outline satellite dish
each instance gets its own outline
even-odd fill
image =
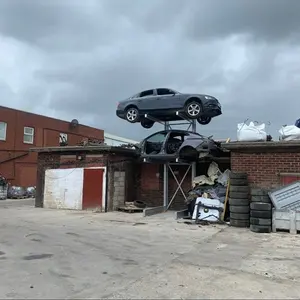
[[[70,124],[71,126],[71,127],[75,128],[79,125],[79,121],[77,119],[73,119]]]

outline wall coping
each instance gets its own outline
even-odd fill
[[[280,141],[258,142],[237,142],[221,143],[222,147],[233,152],[245,152],[243,151],[252,152],[291,152],[289,151],[296,152],[300,152],[300,142],[299,140],[297,141]]]
[[[137,155],[137,151],[135,149],[131,149],[122,147],[103,145],[98,145],[94,146],[67,146],[45,147],[40,147],[31,148],[30,150],[31,152],[44,153],[59,153],[63,154],[78,153],[83,153],[92,152],[112,154],[112,153],[117,154],[125,154],[134,156]]]

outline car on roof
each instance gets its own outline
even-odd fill
[[[189,119],[197,119],[198,123],[202,125],[209,124],[212,118],[222,114],[221,106],[218,100],[213,96],[201,94],[197,94],[181,93],[172,89],[166,88],[156,88],[143,91],[122,101],[118,102],[116,113],[118,117],[126,120],[131,123],[141,122],[141,125],[145,128],[151,128],[154,124],[156,120],[163,121],[173,121],[182,120],[182,115]]]
[[[171,130],[165,130],[154,133],[143,140],[137,147],[141,158],[146,161],[175,161],[178,159],[183,161],[192,162],[198,161],[201,158],[208,157],[216,157],[221,156],[223,152],[221,146],[221,144],[213,140],[212,137],[206,137],[198,133],[182,130],[173,129]]]

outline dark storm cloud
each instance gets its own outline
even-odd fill
[[[28,51],[30,46],[41,54],[39,66],[32,71],[21,65],[16,66],[15,73],[10,79],[9,84],[5,82],[6,75],[0,73],[0,78],[4,83],[0,88],[0,97],[15,98],[16,94],[7,91],[18,91],[19,102],[26,108],[36,110],[43,106],[44,113],[68,119],[75,118],[119,135],[138,138],[148,135],[150,130],[144,130],[138,124],[132,125],[115,117],[116,102],[144,89],[161,86],[166,86],[185,92],[195,92],[211,94],[219,98],[223,106],[224,114],[213,120],[210,125],[199,127],[200,132],[218,137],[236,136],[236,123],[249,118],[259,121],[271,121],[274,134],[283,123],[292,123],[297,117],[295,107],[298,103],[300,72],[295,66],[300,63],[297,59],[298,38],[300,30],[300,0],[130,0],[1,0],[0,5],[0,35],[20,42],[18,49],[22,52],[22,43],[27,45],[22,55],[30,62],[36,62],[35,52]],[[32,79],[20,89],[19,69]],[[158,124],[152,131],[161,129]]]

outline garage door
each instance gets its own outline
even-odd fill
[[[90,168],[88,169],[84,169],[83,180],[83,186],[82,205],[82,209],[93,208],[101,208],[103,207],[104,195],[104,187],[103,185],[104,171],[103,169],[95,168]]]

